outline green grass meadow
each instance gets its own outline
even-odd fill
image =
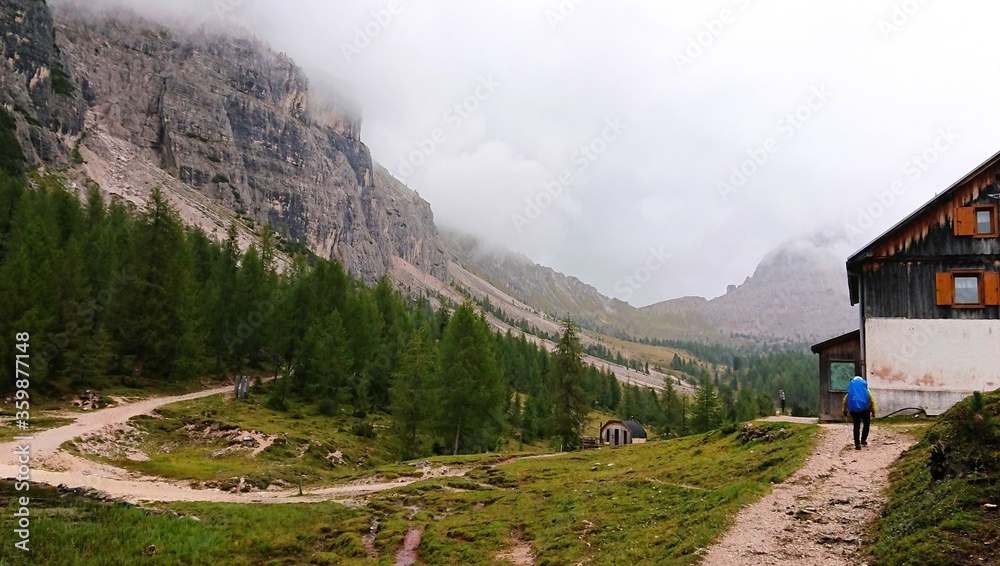
[[[0,482],[0,496],[7,507],[1,532],[0,564],[391,564],[407,530],[416,527],[425,528],[419,549],[421,562],[431,564],[490,564],[517,539],[531,545],[537,564],[697,564],[701,550],[725,531],[740,508],[758,499],[805,461],[817,437],[815,426],[768,423],[758,425],[786,432],[769,442],[762,439],[743,443],[738,432],[720,432],[612,449],[608,448],[520,460],[498,466],[499,455],[431,458],[432,463],[472,467],[465,477],[438,478],[371,495],[364,506],[354,508],[335,503],[260,505],[175,503],[151,506],[176,513],[156,514],[120,503],[96,501],[32,486],[31,557],[12,549],[13,484]],[[156,555],[143,554],[153,544]]]

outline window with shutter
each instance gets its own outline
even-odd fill
[[[947,272],[936,273],[936,305],[941,306],[950,306],[954,308],[981,308],[985,306],[995,306],[1000,305],[1000,273],[977,270],[959,270]]]
[[[998,237],[997,205],[976,205],[956,208],[954,216],[954,235],[959,236],[988,237]]]

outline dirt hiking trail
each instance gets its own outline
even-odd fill
[[[62,484],[72,488],[86,487],[101,491],[113,498],[134,503],[146,501],[194,501],[248,503],[299,503],[347,499],[407,485],[431,477],[462,476],[468,469],[447,467],[425,468],[421,476],[405,477],[386,482],[371,478],[339,485],[308,490],[300,496],[297,489],[236,493],[215,489],[193,489],[188,482],[166,480],[129,471],[76,456],[59,449],[63,443],[84,435],[113,431],[134,416],[148,414],[165,405],[219,394],[231,396],[234,388],[230,385],[182,395],[157,397],[84,413],[63,413],[56,416],[76,419],[69,424],[33,434],[31,440],[0,443],[0,477],[11,478],[18,476],[15,451],[19,445],[30,444],[30,480],[55,486]]]
[[[734,525],[719,542],[708,548],[702,564],[706,566],[754,566],[791,564],[807,566],[839,566],[858,563],[865,526],[878,515],[884,501],[883,488],[887,485],[890,465],[916,441],[910,436],[873,423],[867,446],[858,451],[853,446],[852,425],[843,423],[821,425],[820,438],[807,462],[760,501],[744,508],[739,514]]]
[[[857,563],[864,526],[876,517],[884,501],[882,490],[887,484],[889,467],[915,440],[909,435],[873,424],[868,446],[859,451],[854,450],[850,424],[821,424],[820,437],[808,461],[763,499],[743,509],[723,539],[705,550],[703,565],[727,566],[737,564],[750,566],[787,564],[824,566]],[[166,404],[220,394],[232,394],[231,385],[183,395],[158,397],[85,413],[68,413],[60,415],[75,419],[73,423],[34,434],[31,443],[31,480],[52,485],[65,484],[70,487],[89,487],[106,493],[110,497],[134,503],[154,501],[190,501],[256,503],[297,503],[337,500],[351,505],[353,498],[414,483],[430,477],[460,476],[469,471],[465,468],[425,467],[422,475],[381,482],[377,477],[304,491],[302,496],[294,489],[236,493],[214,489],[194,489],[187,483],[146,476],[68,454],[59,448],[63,443],[86,434],[110,432],[135,416],[149,413]],[[0,443],[0,477],[15,477],[18,473],[14,452],[21,442]],[[404,550],[397,559],[404,563],[414,557]],[[495,465],[518,460],[513,458]]]

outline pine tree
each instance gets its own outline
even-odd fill
[[[741,387],[737,392],[735,410],[735,422],[743,422],[752,420],[760,416],[757,400],[752,390],[748,387]]]
[[[238,234],[235,222],[229,225],[226,239],[222,245],[222,253],[217,257],[208,292],[210,302],[207,317],[211,350],[215,355],[217,372],[240,371],[237,361],[242,343],[239,334],[239,305],[238,296],[239,263],[240,253],[238,243]]]
[[[591,407],[591,402],[583,390],[582,383],[585,377],[586,368],[583,362],[582,351],[576,326],[570,318],[562,322],[562,332],[553,355],[550,370],[550,400],[552,404],[551,431],[560,441],[565,450],[574,450],[579,446],[581,431]]]
[[[125,345],[126,352],[134,357],[134,373],[162,379],[190,377],[197,368],[200,341],[194,333],[199,315],[192,300],[193,271],[180,218],[169,206],[159,189],[153,189],[146,211],[139,218],[128,259],[129,280],[119,312],[113,318],[118,321],[115,338]]]
[[[101,324],[89,339],[86,347],[78,359],[78,363],[75,367],[75,378],[72,382],[74,386],[92,387],[99,386],[103,383],[111,364],[113,353],[113,346],[109,334]]]
[[[451,446],[451,453],[478,451],[494,447],[503,425],[504,386],[492,346],[491,332],[485,319],[477,315],[471,303],[466,302],[455,310],[444,331],[439,352],[439,361],[434,390],[438,400],[437,430],[446,444]]]
[[[351,369],[353,362],[347,337],[339,313],[333,310],[324,319],[313,324],[306,333],[303,343],[299,363],[294,373],[293,386],[299,394],[318,402],[320,411],[325,414],[332,414],[334,410],[347,402],[349,398]]]
[[[694,403],[691,409],[691,428],[694,433],[703,433],[718,428],[722,420],[720,402],[714,385],[710,378],[704,377],[696,392]]]
[[[377,383],[373,382],[373,367],[384,365],[377,360],[381,350],[382,319],[375,298],[370,290],[362,287],[349,295],[345,308],[344,320],[348,333],[353,362],[352,371],[352,392],[351,401],[359,415],[365,413],[373,404],[385,407],[388,403],[389,375],[380,373]],[[376,396],[378,401],[373,402]]]
[[[236,369],[242,371],[247,363],[252,367],[258,366],[265,335],[265,324],[269,321],[272,311],[271,301],[274,290],[267,264],[255,244],[251,244],[241,260],[237,278],[235,302],[237,307],[235,331],[237,340],[231,353],[236,364]]]
[[[371,386],[370,392],[374,406],[378,409],[386,409],[390,400],[389,389],[393,374],[401,369],[401,360],[409,330],[409,319],[405,305],[400,294],[395,290],[387,277],[383,276],[373,290],[374,299],[379,313],[381,333],[380,340],[380,350],[375,360],[369,364],[369,370]],[[427,348],[427,333],[423,339]]]
[[[391,397],[390,411],[393,418],[392,432],[397,442],[400,458],[404,460],[417,457],[425,452],[421,449],[420,432],[426,429],[429,419],[428,383],[432,376],[435,368],[432,352],[428,347],[422,332],[417,332],[403,356],[400,370],[395,373],[390,391]]]
[[[736,422],[736,399],[733,391],[728,384],[722,384],[718,386],[718,395],[721,411],[721,417],[723,421],[732,422]]]

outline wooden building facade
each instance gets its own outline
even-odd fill
[[[862,376],[867,379],[883,415],[905,408],[921,408],[931,415],[938,414],[976,390],[991,390],[1000,387],[1000,233],[998,229],[998,205],[1000,201],[1000,152],[852,256],[847,263],[851,304],[860,304],[861,325],[859,339]]]
[[[842,401],[847,389],[848,384],[853,377],[862,374],[861,361],[860,329],[812,346],[812,352],[819,355],[820,372],[819,377],[819,417],[821,421],[842,420]]]

